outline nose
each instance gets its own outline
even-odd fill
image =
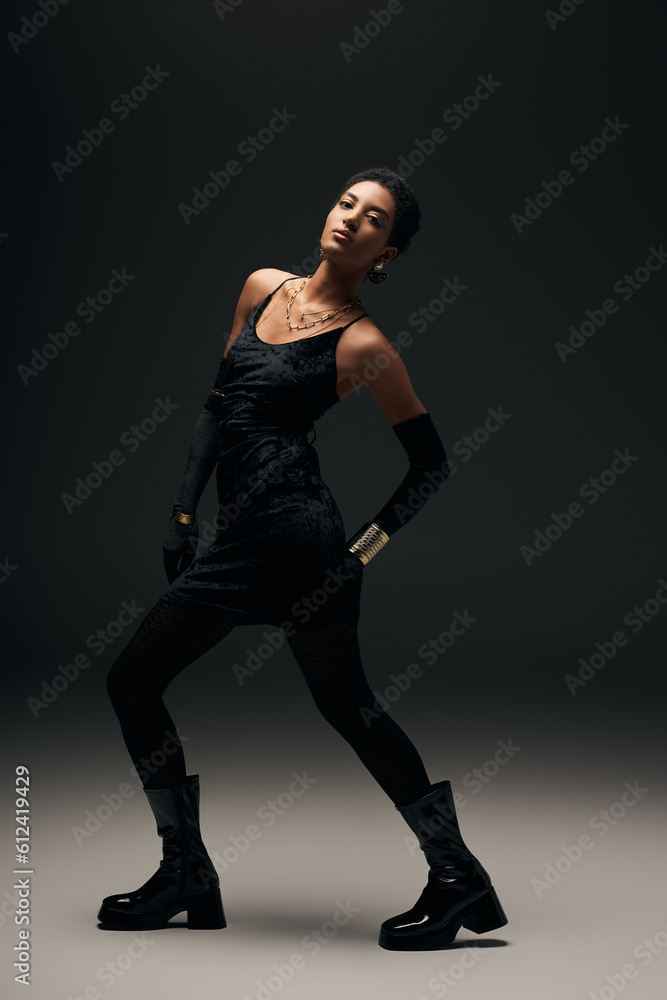
[[[343,221],[347,224],[350,229],[355,230],[357,223],[355,219],[354,209],[349,209],[345,214]]]

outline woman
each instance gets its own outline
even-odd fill
[[[240,625],[269,622],[281,626],[320,711],[348,742],[416,834],[429,865],[428,884],[413,908],[382,923],[379,944],[392,950],[426,950],[450,943],[461,926],[483,933],[507,922],[488,875],[461,840],[449,780],[431,784],[415,746],[387,713],[378,710],[362,666],[357,635],[363,568],[447,477],[447,456],[429,413],[415,393],[402,360],[362,307],[357,291],[366,276],[376,284],[388,276],[382,268],[405,250],[419,227],[421,211],[411,186],[389,168],[372,168],[351,176],[332,206],[321,235],[321,265],[306,278],[268,268],[253,272],[244,285],[215,385],[201,412],[163,551],[169,585],[109,671],[108,692],[163,841],[161,867],[137,891],[105,897],[98,915],[101,922],[132,929],[162,928],[174,914],[187,909],[189,928],[226,927],[218,876],[199,834],[199,775],[187,775],[182,748],[161,696],[173,677]],[[316,419],[360,385],[366,385],[382,408],[410,463],[406,476],[381,510],[346,541],[341,513],[320,474],[318,455],[308,438]],[[197,503],[215,466],[219,507],[216,539],[197,559]],[[171,742],[171,753],[159,752]]]

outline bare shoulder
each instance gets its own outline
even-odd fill
[[[351,325],[350,329],[342,335],[341,342],[345,337],[344,346],[345,353],[359,362],[379,354],[386,355],[387,362],[399,359],[399,354],[381,330],[370,316],[362,316]]]
[[[231,330],[223,356],[227,357],[231,345],[244,328],[253,310],[261,302],[283,281],[289,277],[296,277],[289,272],[274,268],[260,268],[250,273],[245,282],[237,303]]]
[[[388,340],[372,318],[368,315],[362,317],[354,323],[357,338],[371,345],[377,346],[381,346],[385,344],[391,346]]]
[[[428,411],[414,390],[404,362],[395,348],[370,317],[362,317],[343,333],[340,339],[340,359],[337,353],[337,359],[340,377],[339,393],[340,399],[360,386],[366,387],[381,407],[391,426]]]
[[[290,272],[275,268],[268,267],[255,270],[246,279],[242,295],[249,303],[251,309],[260,302],[282,282],[289,278],[299,277]]]

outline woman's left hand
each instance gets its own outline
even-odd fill
[[[168,532],[163,547],[163,558],[165,571],[170,584],[183,572],[189,567],[195,558],[198,540],[198,528],[196,524],[186,525],[174,520],[169,526]]]

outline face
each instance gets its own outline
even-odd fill
[[[392,194],[381,185],[373,181],[363,181],[355,184],[343,193],[327,217],[321,239],[321,246],[329,258],[348,265],[351,269],[367,271],[380,259],[386,263],[395,257],[398,251],[396,247],[387,245],[394,223],[396,210]],[[336,229],[348,234],[348,238],[337,234]]]

